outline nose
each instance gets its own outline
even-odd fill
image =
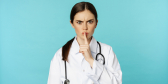
[[[83,24],[83,30],[87,30],[88,28],[87,23]]]

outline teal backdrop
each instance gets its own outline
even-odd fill
[[[76,35],[75,30],[71,26],[69,22],[70,20],[70,13],[72,6],[81,0],[78,0],[36,0],[0,0],[0,84],[47,84],[47,81],[49,72],[50,62],[54,55],[57,50],[62,47],[65,43]],[[168,84],[168,0],[85,0],[92,3],[96,7],[98,14],[98,24],[93,35],[99,42],[105,43],[113,47],[113,49],[119,61],[123,75],[123,84]]]

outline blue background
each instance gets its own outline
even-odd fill
[[[50,62],[54,55],[57,50],[62,47],[65,43],[76,35],[75,30],[71,26],[69,22],[70,20],[70,13],[72,6],[81,0],[72,1],[68,0],[62,0],[58,1],[54,0],[0,0],[0,84],[46,84],[48,77]],[[105,0],[107,1],[99,0],[88,0],[96,7],[98,14],[98,25],[93,35],[99,42],[105,43],[113,47],[113,49],[120,63],[123,74],[123,84],[168,84],[168,21],[168,0]]]

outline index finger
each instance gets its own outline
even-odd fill
[[[84,33],[84,36],[85,44],[88,44],[87,37],[86,38],[86,33]]]

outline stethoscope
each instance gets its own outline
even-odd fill
[[[96,60],[102,64],[104,65],[105,63],[105,59],[103,55],[101,53],[101,47],[99,42],[97,40],[97,42],[99,46],[99,52],[96,56]],[[70,84],[70,82],[67,78],[67,74],[66,65],[66,61],[64,61],[65,63],[65,77],[66,81],[65,79],[64,84]]]

